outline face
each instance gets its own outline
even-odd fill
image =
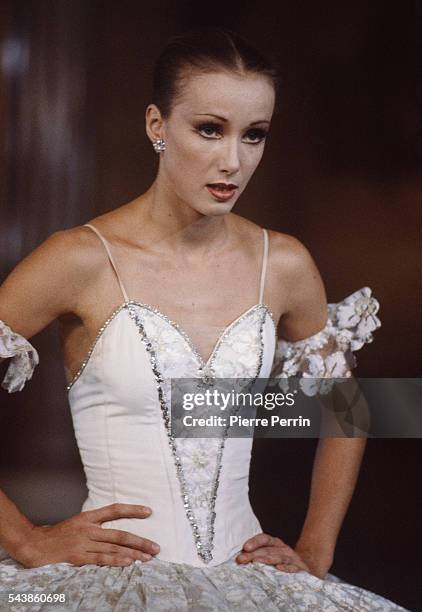
[[[195,73],[183,79],[180,90],[168,118],[151,124],[150,137],[165,139],[167,148],[161,153],[158,180],[163,182],[167,190],[175,194],[179,201],[204,215],[221,215],[230,211],[248,183],[262,157],[274,107],[275,95],[271,82],[263,75],[250,74],[242,76],[223,71],[203,74]]]

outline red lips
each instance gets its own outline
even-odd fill
[[[225,183],[215,183],[213,184],[208,184],[207,188],[210,193],[216,200],[221,202],[226,201],[232,198],[237,188],[237,185]]]

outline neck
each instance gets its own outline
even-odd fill
[[[142,212],[143,223],[147,222],[149,238],[156,244],[161,243],[175,252],[195,252],[199,255],[221,250],[226,245],[228,241],[231,224],[228,214],[213,216],[206,216],[196,211],[179,199],[172,190],[167,189],[165,185],[156,180],[147,192],[137,199],[136,204]]]

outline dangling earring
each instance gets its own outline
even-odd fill
[[[166,144],[164,140],[162,139],[156,139],[153,143],[153,147],[156,153],[159,153],[164,151],[166,147]]]

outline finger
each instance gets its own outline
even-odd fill
[[[86,552],[97,553],[101,553],[112,554],[119,558],[129,558],[135,560],[147,561],[151,559],[152,555],[141,551],[114,544],[110,544],[105,542],[92,542],[87,546]]]
[[[134,559],[127,557],[120,557],[116,555],[112,554],[102,553],[85,553],[77,555],[71,555],[68,562],[73,565],[80,566],[91,564],[103,566],[125,566],[129,565],[133,563]]]
[[[309,571],[309,567],[308,566],[297,553],[293,552],[293,554],[291,558],[291,563],[301,569],[306,570],[304,571]]]
[[[256,557],[251,561],[254,563],[258,563],[256,562],[263,563],[273,565],[269,559],[265,557]]]
[[[110,543],[131,548],[155,555],[160,551],[160,546],[156,543],[146,538],[140,537],[122,530],[105,528],[96,528],[90,532],[90,536],[91,540]]]
[[[272,536],[268,534],[262,533],[255,536],[246,542],[243,549],[248,552],[254,550],[259,547],[264,546],[270,546],[283,547],[287,549],[292,550],[284,541],[277,537]]]
[[[261,547],[250,553],[242,553],[242,557],[244,554],[247,560],[252,561],[258,557],[264,557],[270,562],[274,564],[278,563],[288,565],[294,564],[299,567],[302,567],[308,571],[308,566],[294,550],[287,546],[270,546],[268,547]]]
[[[121,518],[147,518],[152,512],[149,507],[142,505],[115,503],[110,505],[101,507],[97,509],[86,511],[81,513],[85,519],[97,524],[104,522]]]
[[[260,557],[267,559],[269,563],[294,562],[295,558],[289,554],[284,552],[284,550],[280,547],[271,546],[269,547],[261,547],[252,552],[248,553],[242,553],[238,556],[238,560],[245,563],[253,561]]]
[[[293,550],[289,545],[280,538],[279,537],[271,536],[271,545],[273,546],[282,547],[291,550]]]
[[[294,562],[296,566],[303,570],[309,572],[309,568],[307,564],[304,563],[300,560]]]
[[[297,565],[291,564],[287,564],[283,563],[281,564],[277,564],[275,565],[276,569],[289,573],[297,573],[298,571],[302,571]]]
[[[247,540],[243,546],[243,550],[248,552],[254,550],[259,547],[264,546],[269,544],[272,537],[268,534],[260,533]]]
[[[266,556],[270,553],[271,549],[270,547],[260,547],[258,548],[252,552],[247,553],[243,552],[237,557],[240,562],[249,562],[255,560],[257,557],[262,556],[262,557]]]

